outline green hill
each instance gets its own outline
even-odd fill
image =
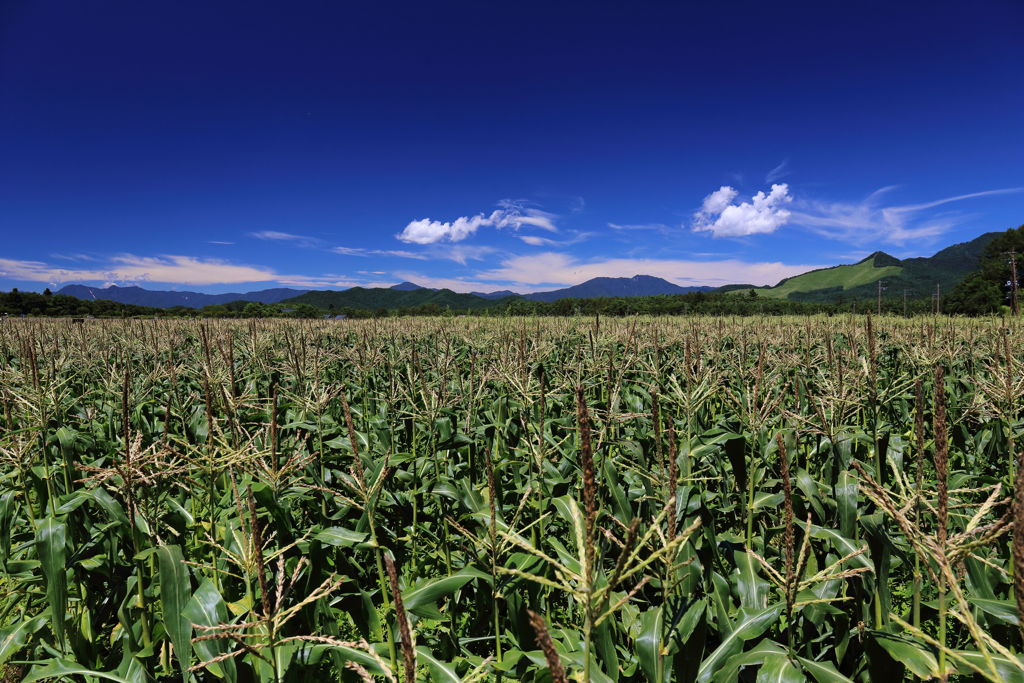
[[[815,270],[783,280],[773,287],[734,289],[730,291],[746,294],[752,290],[762,297],[814,302],[829,302],[876,297],[878,280],[883,281],[883,298],[901,298],[906,290],[907,297],[918,298],[929,296],[938,284],[945,293],[977,267],[985,247],[999,232],[985,233],[971,241],[950,246],[929,257],[920,257],[901,260],[879,250],[857,263]]]
[[[308,304],[324,310],[338,310],[346,308],[372,310],[411,308],[429,305],[433,305],[454,310],[475,310],[502,307],[513,297],[490,300],[475,295],[458,293],[447,289],[434,290],[429,289],[402,290],[386,288],[370,288],[354,287],[343,291],[311,291],[284,301],[283,304]]]

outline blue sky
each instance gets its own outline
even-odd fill
[[[388,285],[404,280],[461,290],[546,290],[598,276],[657,275],[681,284],[770,283],[810,268],[857,260],[879,248],[900,257],[927,255],[949,244],[1024,223],[1024,5],[1014,0],[985,2],[809,3],[555,2],[90,2],[11,0],[0,4],[0,289],[35,289],[76,282],[210,291]]]

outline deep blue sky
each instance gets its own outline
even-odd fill
[[[879,248],[898,256],[927,255],[948,244],[1024,223],[1024,9],[1020,2],[753,3],[587,2],[346,3],[340,2],[68,2],[0,0],[0,288],[38,289],[75,281],[228,292],[277,286],[341,286],[412,281],[461,289],[544,289],[602,275],[653,274],[682,283],[771,282],[813,266],[849,262]]]

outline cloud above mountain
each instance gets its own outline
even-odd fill
[[[756,234],[770,234],[787,223],[791,215],[790,211],[783,208],[792,201],[787,183],[772,185],[769,192],[759,191],[748,201],[734,203],[739,191],[730,186],[723,186],[705,197],[700,210],[694,214],[693,229],[699,232],[706,231],[711,232],[713,237],[741,237]]]
[[[403,242],[423,245],[441,242],[460,242],[470,237],[483,227],[518,230],[524,227],[533,227],[552,232],[559,231],[554,222],[556,216],[540,209],[524,205],[522,201],[510,200],[502,200],[499,204],[499,208],[487,214],[481,213],[471,216],[462,216],[450,221],[442,221],[425,218],[409,222],[396,238]]]

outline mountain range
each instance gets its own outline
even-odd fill
[[[882,298],[897,298],[905,296],[912,299],[929,296],[939,289],[940,293],[946,293],[969,273],[977,269],[986,246],[1000,233],[988,232],[970,241],[949,246],[929,257],[916,257],[901,260],[881,251],[876,251],[855,264],[841,265],[810,271],[781,281],[772,287],[728,286],[721,290],[747,293],[752,290],[765,297],[799,301],[820,302],[872,298],[878,295],[880,282]]]
[[[986,245],[1000,233],[990,231],[970,241],[947,247],[929,257],[899,259],[881,251],[876,251],[858,262],[814,270],[781,281],[773,286],[731,285],[719,288],[679,286],[661,278],[645,275],[618,278],[598,277],[573,286],[555,290],[522,294],[511,291],[457,293],[451,290],[426,288],[411,282],[403,282],[388,288],[369,288],[355,287],[345,290],[304,290],[276,288],[244,293],[208,294],[186,291],[150,290],[135,286],[99,288],[68,284],[56,293],[89,300],[104,299],[126,304],[164,308],[179,306],[194,308],[240,301],[265,303],[309,304],[326,310],[349,308],[374,310],[432,305],[455,310],[473,310],[503,306],[516,298],[548,303],[564,298],[633,297],[709,292],[748,294],[752,292],[768,298],[815,302],[834,302],[842,300],[873,298],[881,291],[883,298],[922,298],[938,290],[946,292],[978,266]]]
[[[210,294],[188,291],[150,290],[135,286],[122,287],[114,285],[103,288],[90,287],[84,285],[73,284],[62,287],[56,294],[71,296],[81,299],[90,300],[102,299],[124,304],[163,308],[181,307],[195,308],[238,301],[257,302],[267,304],[278,303],[309,291],[286,288],[275,288],[243,293]]]

